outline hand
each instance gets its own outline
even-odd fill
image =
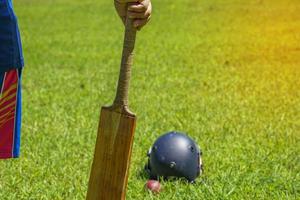
[[[151,1],[149,0],[114,0],[114,4],[117,12],[125,25],[126,18],[128,13],[128,17],[133,19],[133,26],[139,30],[150,20],[152,9]],[[127,6],[128,3],[128,8]]]

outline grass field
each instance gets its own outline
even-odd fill
[[[138,116],[127,195],[127,199],[136,200],[162,199],[166,200],[231,199],[299,199],[300,191],[300,6],[299,0],[183,0],[163,1],[153,0],[154,13],[150,23],[138,35],[130,92],[130,107]],[[0,200],[79,200],[85,197],[96,137],[100,106],[112,103],[119,69],[123,32],[123,27],[114,10],[113,1],[69,0],[19,0],[14,2],[22,35],[26,65],[23,75],[23,117],[21,159],[0,161]],[[204,153],[205,173],[193,186],[181,181],[162,183],[164,188],[160,195],[154,196],[143,189],[147,177],[143,170],[148,148],[160,134],[172,130],[185,131],[199,143]]]

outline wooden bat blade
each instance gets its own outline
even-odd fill
[[[102,107],[100,116],[100,120],[94,156],[94,160],[92,166],[88,188],[87,200],[125,200],[126,189],[128,178],[128,173],[135,126],[136,118],[133,114],[123,112],[121,113],[108,107]]]

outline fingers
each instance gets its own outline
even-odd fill
[[[144,12],[148,9],[150,2],[149,0],[145,0],[139,3],[133,4],[128,7],[128,10],[134,12]]]
[[[138,19],[133,22],[133,26],[139,30],[145,25],[147,24],[150,19],[150,16],[149,18],[143,19]]]
[[[118,13],[118,14],[125,25],[126,17],[133,19],[133,26],[139,30],[150,20],[152,9],[151,0],[114,0],[115,7]]]
[[[142,28],[150,19],[152,10],[152,6],[150,1],[148,0],[144,0],[139,3],[131,5],[128,8],[128,17],[132,19],[133,19],[133,26],[137,28],[138,30]]]
[[[146,13],[141,12],[143,13],[132,12],[128,12],[128,17],[132,19],[144,19],[149,17],[150,15],[150,13],[148,13],[144,12]]]

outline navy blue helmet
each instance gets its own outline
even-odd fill
[[[173,177],[181,178],[181,177],[185,178],[190,182],[194,182],[197,177],[202,173],[203,167],[201,156],[202,154],[200,149],[196,143],[190,138],[186,135],[182,133],[176,132],[170,132],[161,136],[155,141],[153,145],[149,150],[147,155],[148,157],[148,162],[145,167],[146,170],[152,179],[157,179],[160,177],[166,178]]]

